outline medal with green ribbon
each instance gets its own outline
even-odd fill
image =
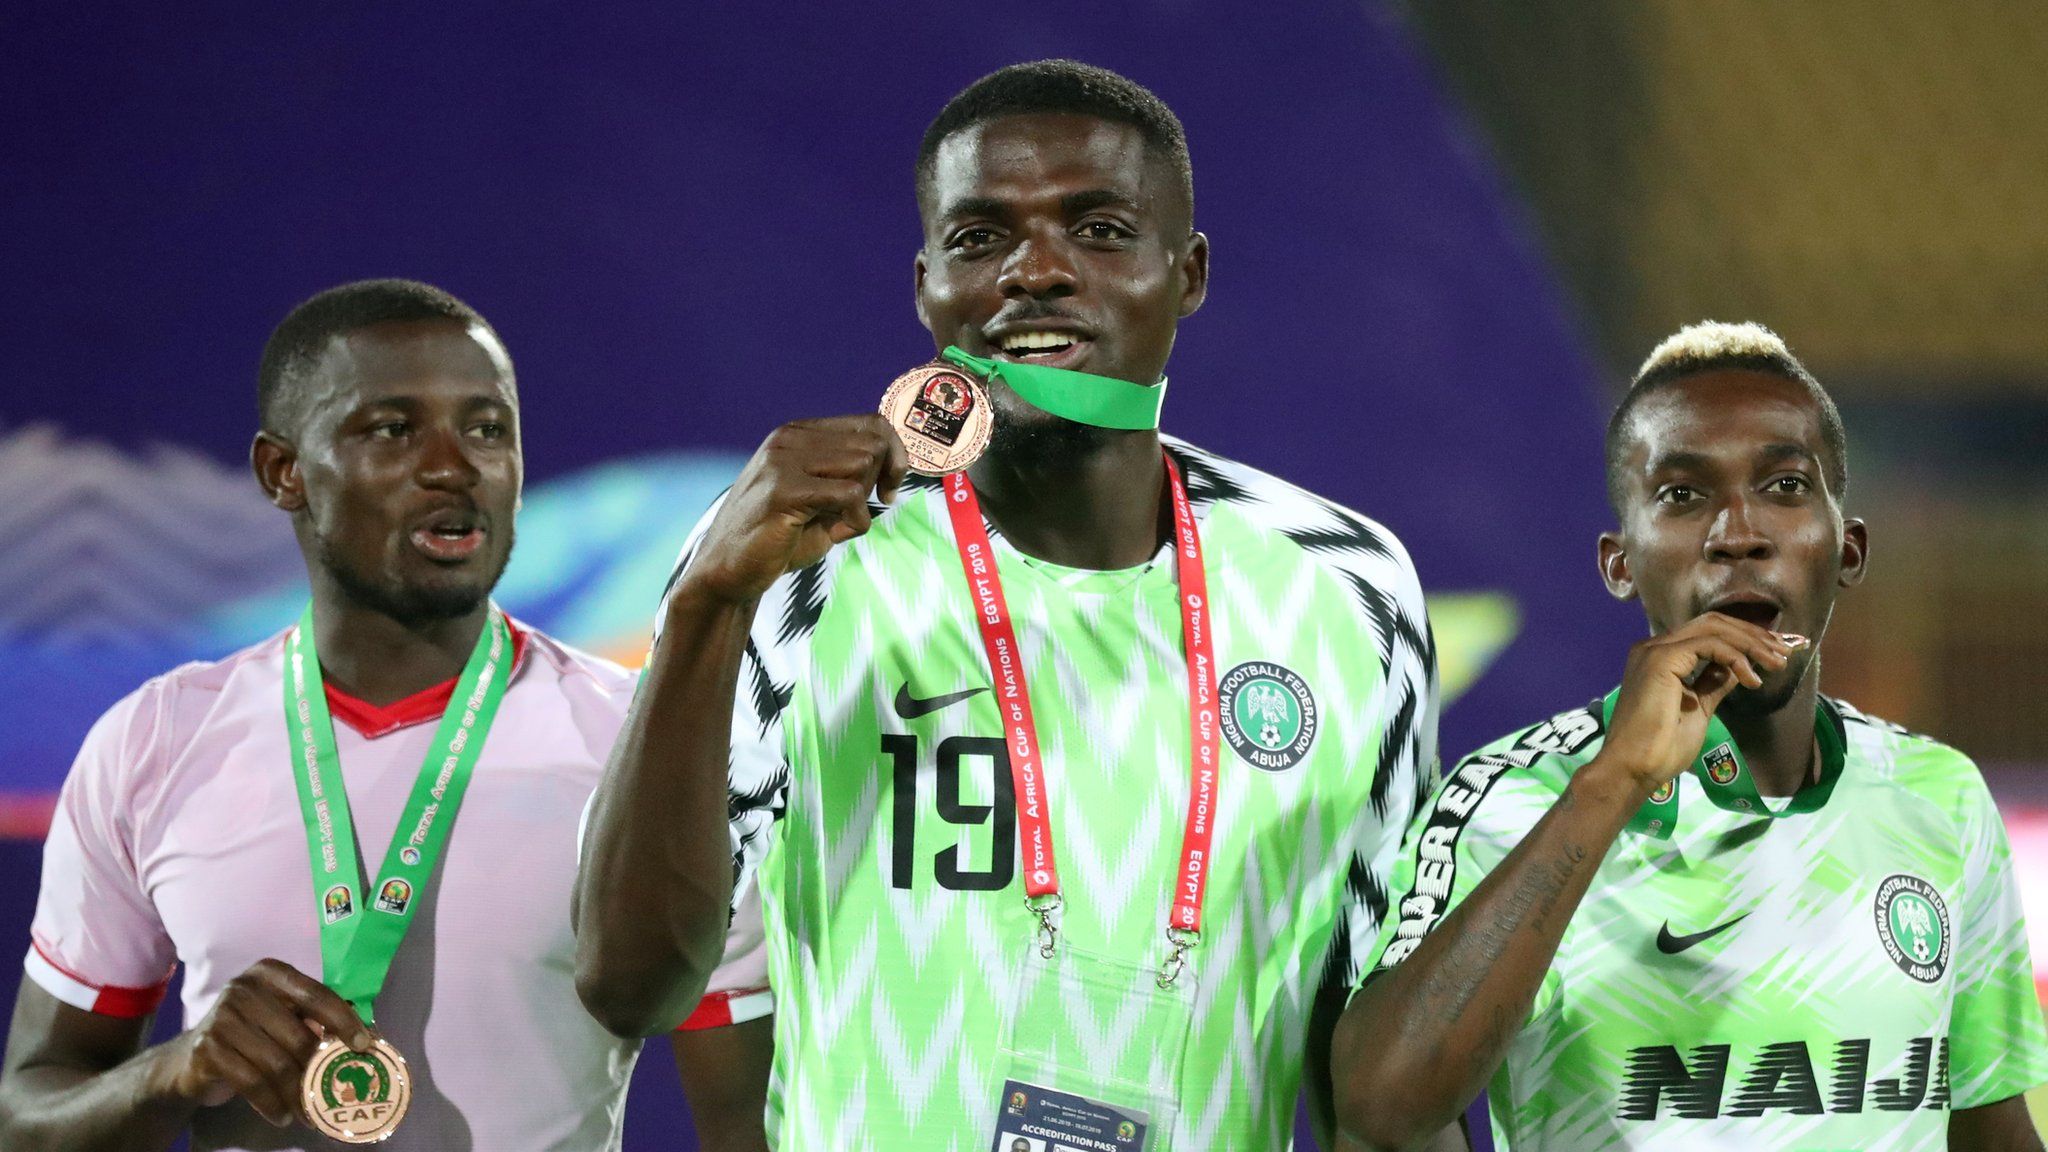
[[[1039,365],[977,357],[949,345],[938,359],[897,377],[886,389],[879,408],[904,445],[910,471],[941,477],[971,467],[990,443],[996,421],[985,382],[999,380],[1030,405],[1070,421],[1110,429],[1139,431],[1157,429],[1167,382],[1146,386],[1115,378]]]
[[[292,744],[293,773],[307,837],[321,943],[323,983],[351,1004],[366,1024],[374,1023],[374,1004],[448,836],[487,735],[505,694],[511,649],[509,624],[495,605],[462,672],[373,884],[365,887],[314,636],[313,610],[310,603],[287,641],[283,701]],[[387,1136],[404,1114],[411,1090],[404,1060],[381,1038],[369,1052],[356,1053],[330,1038],[309,1063],[302,1087],[309,1120],[326,1134],[351,1143],[374,1142]]]
[[[1105,428],[1125,430],[1150,430],[1158,427],[1166,390],[1165,378],[1154,385],[1140,385],[1128,381],[1076,371],[972,356],[953,346],[947,346],[940,358],[970,370],[985,379],[1000,380],[1031,405],[1070,421]]]
[[[1840,716],[1824,698],[1816,705],[1815,736],[1821,764],[1820,778],[1805,785],[1780,808],[1772,809],[1761,795],[1739,749],[1722,719],[1710,715],[1700,753],[1690,768],[1710,801],[1724,810],[1768,818],[1778,818],[1816,810],[1826,803],[1840,776],[1845,759],[1846,739]],[[1627,830],[1668,840],[1676,829],[1679,805],[1676,777],[1657,788],[1627,825]],[[1610,724],[1620,695],[1618,688],[1600,702],[1603,729]]]

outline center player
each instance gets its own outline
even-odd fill
[[[1269,476],[1146,430],[1109,430],[1034,407],[997,379],[995,441],[961,488],[906,478],[902,445],[875,415],[796,422],[772,433],[686,552],[661,611],[659,640],[593,813],[580,890],[579,987],[593,1012],[621,1035],[653,1034],[693,1002],[719,959],[731,896],[761,890],[777,1004],[771,1133],[782,1148],[997,1149],[998,1117],[1030,1134],[1042,1079],[1091,1085],[1083,1111],[1145,1100],[1105,1128],[1128,1143],[1167,1129],[1181,1151],[1286,1147],[1320,990],[1338,998],[1375,929],[1401,826],[1435,769],[1434,659],[1419,585],[1401,545],[1380,526]],[[926,133],[916,174],[924,243],[916,258],[916,311],[936,343],[1002,363],[1048,365],[1160,388],[1177,326],[1207,295],[1208,240],[1192,228],[1192,182],[1180,123],[1154,95],[1120,76],[1068,61],[1011,66],[978,81],[944,108]],[[990,596],[972,597],[961,557],[986,532],[1025,693],[991,687]],[[1035,976],[1044,947],[1060,965],[1085,952],[1138,975],[1118,988]],[[1214,684],[1217,761],[1202,764],[1191,725],[1190,663]],[[1041,772],[1021,773],[1013,704],[1027,693]],[[1211,830],[1214,843],[1193,861],[1207,898],[1184,900],[1190,825]],[[1192,902],[1200,932],[1166,930]],[[1175,469],[1192,525],[1178,528]],[[1185,1005],[1181,1024],[1145,990]]]

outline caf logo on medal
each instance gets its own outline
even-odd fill
[[[302,1081],[302,1103],[312,1127],[333,1139],[352,1144],[383,1142],[395,1131],[409,1107],[412,1092],[407,1064],[393,1047],[380,1038],[365,1052],[356,1052],[332,1038],[323,1042],[309,1063]]]
[[[1307,755],[1319,727],[1316,701],[1306,681],[1291,669],[1266,661],[1251,661],[1237,665],[1222,677],[1217,691],[1223,736],[1240,758],[1262,771],[1277,772],[1292,768]]]

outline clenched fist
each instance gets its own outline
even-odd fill
[[[894,429],[877,413],[792,422],[777,428],[754,454],[723,501],[684,576],[684,583],[698,593],[735,604],[758,599],[782,575],[814,564],[835,545],[866,533],[871,522],[867,501],[871,492],[890,503],[908,470],[906,453]]]

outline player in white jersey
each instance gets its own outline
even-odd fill
[[[0,1084],[0,1145],[10,1152],[163,1149],[188,1128],[195,1150],[334,1147],[302,1124],[300,1079],[321,1029],[361,1048],[371,1037],[355,1006],[322,982],[325,933],[336,924],[411,913],[374,998],[375,1033],[409,1061],[412,1102],[385,1147],[430,1152],[617,1148],[636,1045],[613,1038],[583,1011],[572,988],[570,914],[578,816],[625,715],[635,676],[496,614],[488,598],[510,555],[522,467],[513,366],[493,329],[461,301],[421,283],[370,280],[324,292],[293,312],[270,339],[262,362],[253,470],[273,504],[291,514],[313,587],[310,636],[293,629],[217,662],[188,664],[151,681],[113,707],[92,729],[65,784],[46,848],[39,901]],[[293,653],[318,640],[314,666],[345,801],[324,811],[360,841],[368,869],[387,853],[424,869],[418,881],[376,881],[374,870],[316,888],[284,700]],[[445,800],[438,867],[393,840],[408,824],[402,816],[462,673],[486,634],[504,639],[496,721],[485,721],[472,785]],[[732,1103],[699,1119],[731,1148],[759,1147],[766,1020],[677,1039],[687,1084]],[[743,914],[703,1018],[746,1016],[765,980],[755,922]],[[142,1048],[173,971],[182,963],[184,1032],[161,1046]]]
[[[1618,691],[1484,748],[1454,769],[1408,836],[1378,957],[1339,1025],[1333,1057],[1343,1128],[1367,1149],[1409,1148],[1485,1089],[1503,1152],[1622,1152],[1629,1149],[2041,1152],[2022,1093],[2048,1079],[2048,1045],[2002,825],[1979,773],[1963,754],[1820,695],[1818,649],[1839,592],[1861,582],[1867,558],[1866,526],[1842,515],[1847,440],[1832,400],[1776,336],[1757,325],[1703,324],[1682,331],[1652,353],[1608,426],[1607,477],[1620,528],[1599,539],[1602,579],[1618,599],[1640,599],[1653,635],[1631,649]]]

